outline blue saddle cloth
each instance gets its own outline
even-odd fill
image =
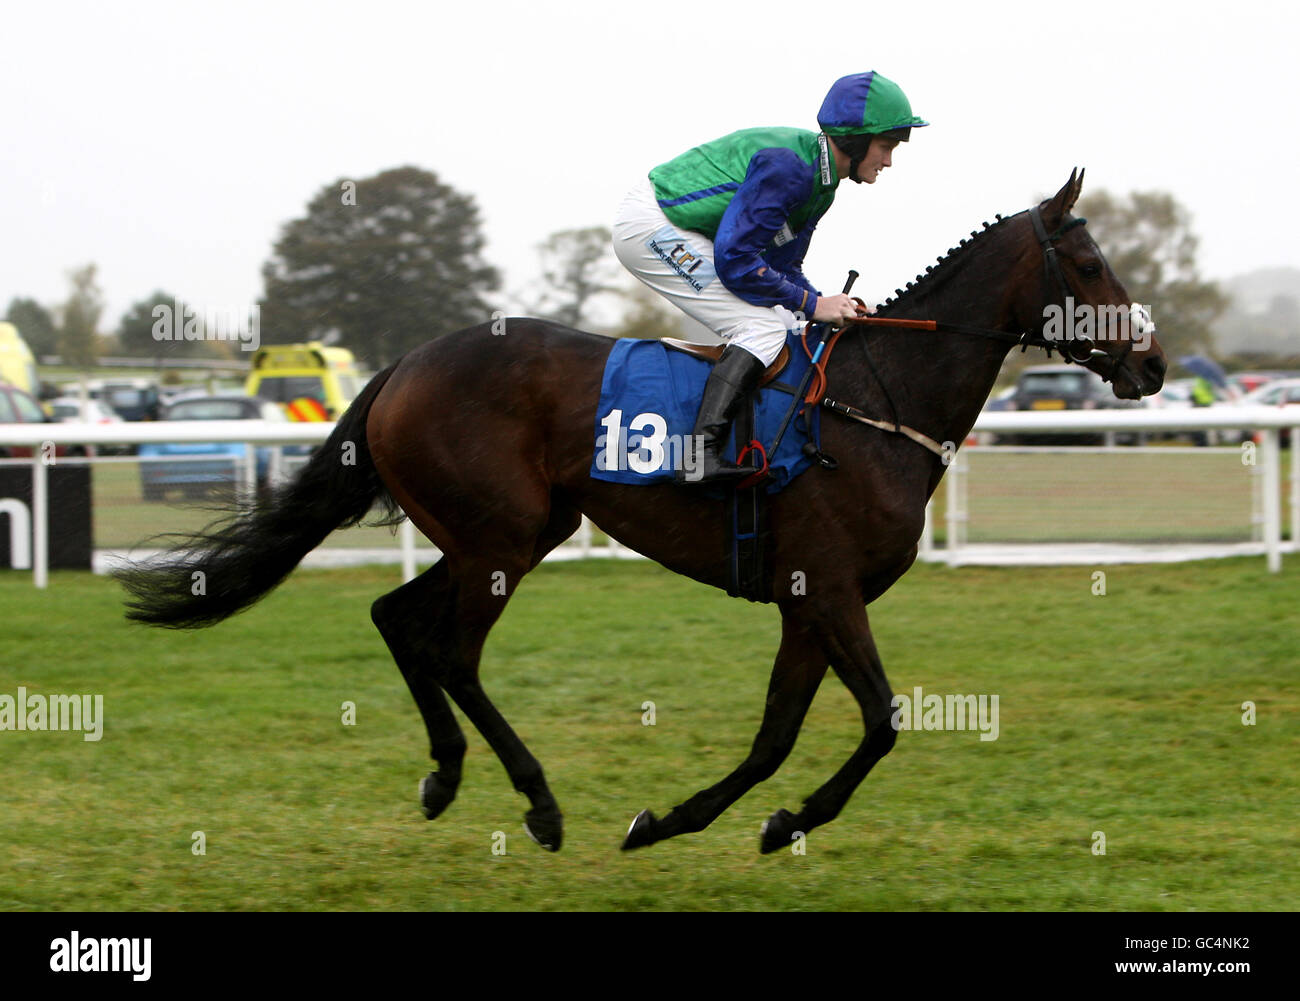
[[[595,452],[590,472],[592,479],[628,484],[671,483],[694,425],[711,365],[708,361],[666,347],[657,340],[620,339],[615,345],[605,366],[595,428]],[[755,436],[768,451],[769,478],[763,482],[767,493],[778,493],[813,462],[802,452],[804,444],[818,436],[818,408],[809,408],[807,415],[792,420],[774,456],[769,451],[810,363],[796,334],[787,335],[791,360],[774,381],[755,393]],[[734,433],[724,456],[734,462],[737,454]],[[746,464],[762,461],[746,457]]]

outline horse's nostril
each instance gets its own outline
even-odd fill
[[[1159,356],[1153,356],[1146,359],[1143,364],[1143,370],[1145,375],[1149,378],[1158,386],[1162,384],[1167,367],[1167,364],[1164,358]]]

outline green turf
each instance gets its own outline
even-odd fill
[[[526,803],[473,730],[460,797],[437,822],[422,820],[415,785],[428,768],[424,726],[368,617],[368,602],[397,582],[393,569],[299,572],[259,607],[212,630],[185,635],[126,626],[114,584],[86,574],[56,572],[46,593],[33,591],[28,573],[1,573],[0,693],[102,693],[106,728],[98,744],[71,732],[0,732],[0,909],[420,909],[775,910],[1048,909],[1253,910],[1294,908],[1297,894],[1295,784],[1300,736],[1295,630],[1300,581],[1293,558],[1278,576],[1254,559],[1169,566],[1107,568],[1107,595],[1093,596],[1093,568],[1003,569],[916,567],[871,610],[876,637],[895,692],[1000,695],[1000,739],[982,743],[974,732],[904,732],[836,821],[809,834],[805,853],[757,854],[759,823],[778,807],[793,809],[844,762],[862,736],[857,707],[833,675],[825,681],[790,760],[704,832],[626,854],[617,845],[639,809],[665,810],[727,773],[744,755],[756,731],[779,633],[778,615],[641,563],[548,564],[526,579],[488,643],[482,671],[489,694],[542,762],[566,816],[565,848],[554,856],[531,844],[520,826]],[[342,702],[356,703],[356,726],[340,724]],[[1240,722],[1245,700],[1258,705],[1256,726]],[[656,703],[656,726],[641,725],[645,701]],[[206,856],[191,853],[193,832],[205,832]],[[1106,855],[1092,853],[1095,831],[1105,832]],[[507,855],[493,855],[494,833],[503,832]]]

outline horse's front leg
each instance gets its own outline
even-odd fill
[[[827,659],[820,643],[802,620],[792,613],[786,612],[783,619],[783,636],[771,676],[763,720],[748,756],[735,770],[719,783],[698,793],[659,819],[646,809],[634,819],[622,846],[624,850],[642,847],[683,833],[703,831],[728,807],[755,785],[771,776],[785,759],[793,747],[803,720],[827,668]]]
[[[805,800],[802,810],[797,815],[780,809],[764,824],[760,841],[761,852],[766,854],[790,845],[793,838],[835,818],[874,765],[892,749],[897,735],[892,725],[893,696],[871,634],[865,608],[854,603],[843,606],[826,619],[823,638],[831,665],[858,703],[864,721],[865,735],[858,748],[834,776]]]

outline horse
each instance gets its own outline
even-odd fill
[[[307,465],[272,496],[226,516],[158,558],[117,572],[129,593],[127,618],[156,626],[194,629],[219,622],[266,596],[330,531],[362,522],[380,502],[392,520],[404,513],[443,554],[433,567],[374,601],[370,613],[423,716],[435,769],[420,781],[420,805],[430,821],[443,813],[457,796],[467,744],[447,698],[477,727],[529,804],[523,823],[532,839],[550,852],[561,849],[564,819],[540,765],[486,695],[478,676],[482,645],[522,577],[578,529],[584,514],[610,537],[677,573],[714,587],[728,587],[728,555],[721,527],[728,501],[688,484],[628,485],[592,479],[595,412],[612,339],[531,318],[495,320],[429,341],[372,378]],[[826,398],[850,401],[884,419],[875,428],[824,411],[820,446],[839,468],[815,465],[770,499],[771,579],[782,628],[761,723],[748,755],[728,776],[660,815],[638,812],[621,845],[625,851],[703,829],[785,761],[828,667],[841,679],[860,709],[865,734],[844,765],[794,812],[780,809],[762,825],[759,848],[765,855],[835,818],[872,768],[896,744],[892,694],[865,610],[909,569],[916,557],[927,505],[950,459],[899,432],[919,427],[932,442],[964,442],[1014,345],[1054,348],[1105,378],[1118,398],[1136,399],[1160,389],[1167,363],[1156,338],[1060,341],[1044,337],[1044,317],[1068,295],[1079,305],[1137,309],[1084,226],[1072,213],[1084,176],[1076,171],[1055,196],[972,234],[877,309],[876,321],[940,319],[928,332],[855,324],[824,371]],[[207,587],[190,588],[200,570]]]

